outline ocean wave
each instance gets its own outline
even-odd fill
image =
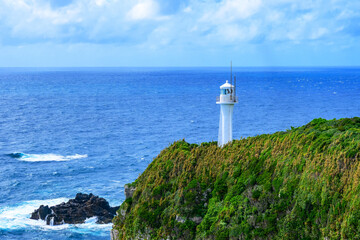
[[[86,154],[80,155],[82,154],[68,155],[66,156],[54,154],[29,154],[18,152],[14,153],[8,154],[10,157],[15,158],[22,161],[33,162],[55,161],[67,161],[76,159],[85,158],[89,156]]]
[[[3,230],[19,229],[31,227],[36,227],[45,228],[50,227],[46,225],[45,221],[39,220],[41,221],[30,219],[31,213],[41,205],[51,205],[49,206],[56,205],[69,200],[65,198],[57,198],[59,199],[43,200],[39,200],[27,201],[17,205],[0,208],[0,229]],[[61,227],[65,227],[62,224]]]
[[[63,202],[66,202],[70,199],[64,198],[57,198],[57,199],[25,201],[20,204],[0,208],[0,230],[12,231],[11,230],[27,229],[31,228],[46,231],[68,230],[69,231],[84,234],[107,235],[111,228],[112,228],[112,224],[96,224],[97,218],[93,217],[88,219],[82,224],[65,224],[53,226],[47,225],[45,221],[41,220],[36,220],[30,219],[31,213],[41,205],[46,205],[53,206],[59,204]]]

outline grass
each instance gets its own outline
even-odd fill
[[[301,127],[271,134],[266,134],[234,141],[220,149],[215,143],[190,144],[184,141],[177,141],[161,152],[134,183],[136,190],[131,200],[126,200],[120,208],[126,212],[126,216],[119,214],[114,220],[114,228],[120,231],[120,239],[128,239],[141,236],[158,239],[233,239],[360,239],[360,167],[359,163],[360,141],[360,117],[335,120],[316,119]],[[194,221],[196,217],[202,219],[201,223]],[[178,221],[179,217],[185,221]]]

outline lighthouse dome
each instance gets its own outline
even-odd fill
[[[226,83],[220,86],[220,90],[221,89],[233,88],[234,86],[229,83],[227,79],[226,82]]]
[[[217,104],[233,104],[237,103],[237,98],[235,95],[235,90],[234,86],[227,81],[226,82],[226,83],[220,86],[220,96],[217,97]]]

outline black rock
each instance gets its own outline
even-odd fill
[[[50,214],[51,214],[51,209],[47,206],[41,205],[38,210],[34,211],[31,216],[31,219],[45,219],[46,216]]]
[[[115,215],[117,210],[120,206],[114,207],[110,207],[109,203],[103,198],[101,198],[92,194],[86,194],[78,193],[74,199],[70,199],[67,203],[62,203],[58,205],[50,207],[41,205],[39,208],[32,213],[30,218],[36,220],[41,219],[45,221],[47,225],[60,225],[65,223],[70,224],[75,224],[84,223],[86,219],[92,217],[97,216],[97,223],[102,224],[110,223]]]

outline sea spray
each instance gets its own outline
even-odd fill
[[[29,218],[32,211],[33,211],[40,205],[55,205],[70,200],[66,198],[56,198],[58,199],[38,200],[26,201],[16,205],[4,207],[0,208],[0,231],[17,230],[27,230],[34,229],[42,231],[53,231],[66,230],[72,232],[83,234],[91,233],[92,235],[103,236],[107,236],[113,224],[96,224],[97,218],[93,217],[86,220],[84,224],[68,224],[56,225],[52,226],[46,224],[46,221],[40,220],[33,220]],[[49,221],[52,222],[53,218]]]
[[[18,152],[14,153],[8,154],[9,157],[15,158],[22,161],[33,162],[37,162],[56,161],[69,161],[71,160],[85,158],[89,156],[86,154],[80,155],[82,154],[66,155],[66,156],[55,154],[50,153],[48,154],[30,154]]]

